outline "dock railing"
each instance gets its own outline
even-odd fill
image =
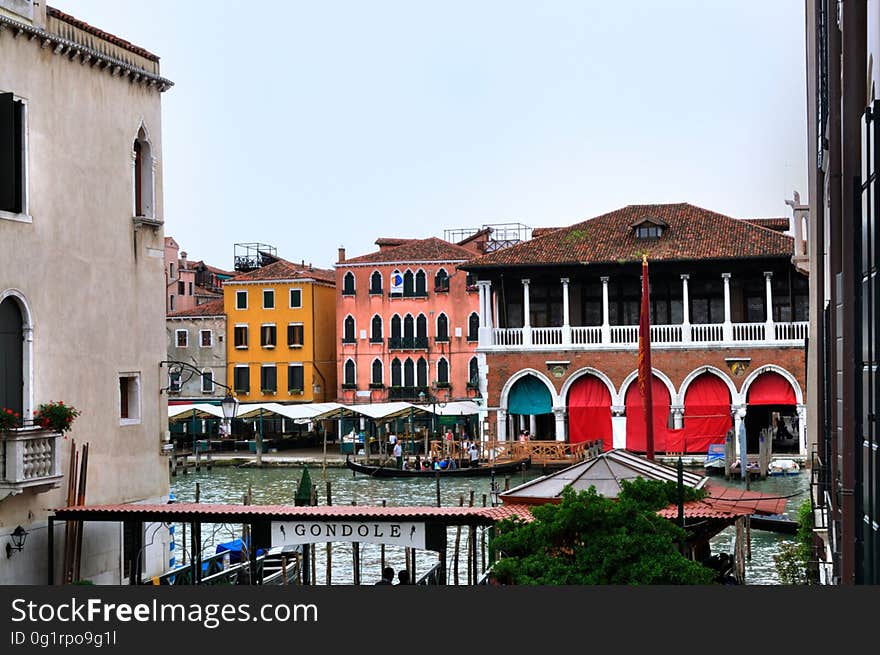
[[[526,459],[530,459],[533,466],[560,464],[573,464],[579,461],[596,457],[602,453],[602,440],[598,439],[571,444],[566,442],[545,440],[518,441],[508,440],[498,440],[476,441],[482,463],[502,463]],[[467,454],[463,452],[459,442],[453,442],[451,449],[441,440],[430,441],[430,454],[438,458],[447,456],[467,458]]]

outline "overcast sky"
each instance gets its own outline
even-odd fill
[[[163,97],[164,230],[193,258],[230,270],[236,241],[273,244],[283,258],[331,267],[341,245],[351,257],[373,251],[376,237],[442,237],[445,229],[516,221],[532,227],[568,225],[629,204],[687,202],[737,217],[788,216],[784,202],[796,189],[806,201],[806,128],[803,0],[760,2],[706,0],[554,1],[302,1],[225,2],[221,0],[51,0],[51,5],[160,55],[162,74],[176,83]]]

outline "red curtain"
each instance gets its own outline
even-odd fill
[[[611,411],[611,396],[605,384],[598,378],[592,375],[585,375],[573,384],[568,394],[569,443],[577,443],[589,440],[602,439],[604,451],[613,448],[613,437]]]
[[[687,389],[684,402],[684,429],[680,431],[684,442],[680,451],[690,453],[707,453],[710,444],[724,443],[726,433],[732,426],[730,393],[726,384],[718,376],[708,373],[703,373],[692,381]]]
[[[768,372],[760,375],[749,387],[747,405],[796,405],[796,400],[794,390],[789,382],[776,372]]]
[[[652,376],[653,413],[654,433],[654,452],[663,452],[667,451],[667,439],[672,443],[680,442],[680,437],[675,436],[678,431],[667,428],[667,422],[669,414],[671,401],[669,392],[665,384],[657,376]],[[634,381],[628,388],[625,399],[626,411],[626,448],[631,451],[646,452],[647,448],[646,429],[642,397],[639,391],[638,384]]]

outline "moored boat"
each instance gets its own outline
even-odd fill
[[[346,456],[346,466],[354,472],[363,474],[378,478],[428,478],[432,479],[437,475],[443,478],[450,477],[470,477],[496,475],[502,475],[508,473],[514,473],[530,466],[530,459],[520,459],[491,464],[483,463],[477,466],[470,466],[448,469],[398,469],[393,466],[381,465],[370,465],[357,462]]]

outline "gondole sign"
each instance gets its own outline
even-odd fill
[[[426,528],[424,523],[411,522],[347,521],[272,521],[272,546],[291,545],[310,543],[337,542],[354,542],[393,545],[423,549],[426,547]]]

